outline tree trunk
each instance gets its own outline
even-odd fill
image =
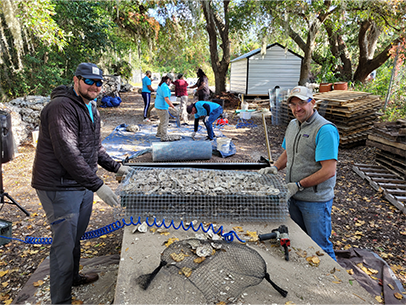
[[[358,64],[358,66],[354,74],[353,81],[365,82],[369,74],[386,62],[386,60],[390,58],[389,50],[390,50],[393,44],[396,44],[401,41],[403,36],[396,39],[385,48],[381,53],[374,57],[374,53],[376,49],[377,41],[380,32],[376,28],[374,23],[368,20],[362,22],[359,32],[358,40],[360,53]]]
[[[300,74],[299,85],[303,86],[309,81],[309,77],[311,65],[312,55],[314,50],[316,37],[321,24],[321,23],[317,17],[312,24],[311,24],[308,32],[307,39],[304,51],[304,57],[302,62]]]
[[[209,42],[211,63],[215,78],[215,93],[220,94],[226,90],[226,77],[230,61],[230,51],[229,30],[228,9],[229,1],[223,1],[224,19],[224,23],[214,10],[211,1],[202,1],[201,3],[206,21],[206,27],[209,37]],[[220,61],[217,46],[217,35],[219,35],[221,42],[220,47],[222,50],[222,57]]]
[[[352,79],[352,68],[350,56],[346,45],[341,35],[338,31],[336,32],[333,31],[332,25],[329,21],[325,23],[325,28],[328,34],[328,38],[331,52],[332,52],[333,56],[340,59],[343,65],[337,68],[341,76],[340,78],[347,81]]]

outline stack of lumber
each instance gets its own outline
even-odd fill
[[[370,146],[376,147],[376,162],[380,164],[387,169],[398,176],[402,179],[405,179],[406,175],[406,119],[400,119],[395,122],[389,122],[375,123],[371,132],[368,136],[367,145]]]
[[[340,146],[342,147],[363,144],[367,139],[369,132],[372,128],[374,123],[378,116],[377,111],[382,107],[383,103],[378,96],[365,92],[341,90],[336,90],[333,91],[314,94],[314,98],[316,101],[316,108],[321,115],[336,125],[340,135]]]

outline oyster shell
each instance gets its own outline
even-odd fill
[[[213,249],[210,245],[206,244],[201,246],[200,246],[196,248],[196,255],[200,257],[206,257],[212,255],[213,251]]]
[[[142,224],[138,226],[138,231],[142,233],[146,233],[148,229],[148,226],[146,222],[143,222]]]

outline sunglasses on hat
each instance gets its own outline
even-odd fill
[[[95,80],[87,78],[84,78],[80,76],[78,76],[78,78],[83,80],[84,83],[90,86],[92,86],[95,82],[97,87],[101,87],[103,83],[102,80]]]

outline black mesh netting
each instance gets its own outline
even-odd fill
[[[208,302],[213,303],[218,303],[222,302],[227,303],[234,301],[247,287],[257,285],[265,278],[281,295],[286,296],[287,292],[272,282],[266,269],[266,263],[259,253],[246,245],[235,242],[202,240],[196,239],[190,239],[172,243],[169,247],[163,251],[160,265],[150,274],[141,275],[136,281],[143,289],[147,289],[149,285],[161,268],[166,268],[170,273],[185,277],[200,290]]]

